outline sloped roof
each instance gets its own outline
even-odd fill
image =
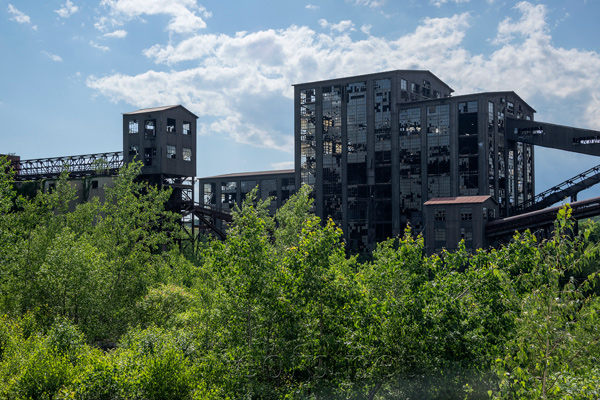
[[[487,195],[482,196],[471,196],[449,197],[433,198],[424,203],[424,205],[438,205],[461,204],[465,204],[482,203],[489,199],[494,199]]]
[[[170,106],[165,106],[157,107],[142,109],[135,111],[122,114],[125,115],[129,115],[142,114],[147,113],[158,112],[175,108],[180,107],[182,108],[197,118],[199,117],[181,105],[168,105]]]
[[[293,175],[296,171],[293,169],[287,169],[285,170],[258,171],[252,172],[247,172],[235,173],[199,178],[199,180],[210,180],[228,178],[235,178],[242,177],[240,178],[249,177],[267,177],[272,175],[289,174]]]

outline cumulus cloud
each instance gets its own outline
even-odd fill
[[[168,24],[167,29],[172,32],[181,33],[192,33],[207,26],[203,18],[209,18],[211,14],[202,6],[197,4],[196,0],[102,0],[101,5],[105,6],[109,11],[111,18],[103,17],[94,25],[101,30],[106,30],[111,26],[118,26],[131,19],[145,15],[170,15],[171,19]]]
[[[320,7],[316,5],[311,4],[307,4],[305,8],[312,10],[318,10]]]
[[[114,30],[116,31],[106,33],[103,35],[104,37],[115,38],[123,38],[127,36],[128,32],[124,30]]]
[[[413,32],[394,38],[371,36],[361,39],[352,39],[346,30],[330,29],[324,34],[305,26],[291,26],[284,29],[238,33],[234,35],[216,34],[194,35],[181,40],[152,46],[144,51],[144,55],[157,64],[170,66],[168,71],[149,71],[136,75],[115,74],[87,78],[87,85],[113,101],[124,101],[139,108],[181,103],[200,116],[199,132],[223,135],[239,142],[291,152],[293,148],[292,84],[394,69],[429,69],[461,94],[480,91],[513,90],[539,110],[552,100],[563,99],[571,105],[555,113],[542,113],[539,119],[557,123],[579,125],[583,119],[591,128],[600,128],[600,101],[594,89],[600,78],[600,55],[595,52],[553,46],[543,6],[522,2],[515,9],[521,16],[515,20],[507,19],[499,23],[495,37],[486,54],[470,54],[463,42],[475,17],[466,12],[449,17],[424,19]],[[326,28],[330,23],[323,21]]]
[[[42,53],[46,55],[48,57],[53,61],[57,62],[61,62],[64,60],[59,56],[46,51],[42,51]]]
[[[30,17],[17,9],[11,4],[8,4],[8,8],[7,9],[8,13],[12,15],[12,17],[10,17],[10,20],[14,21],[20,24],[24,24],[28,25],[32,25],[32,27],[32,29],[37,30],[37,25],[33,25],[31,24],[31,20]]]
[[[73,4],[70,0],[66,0],[66,3],[59,9],[54,11],[59,15],[59,16],[63,18],[67,18],[77,12],[79,8]]]
[[[510,42],[515,36],[532,36],[540,38],[550,37],[548,34],[549,30],[546,21],[547,11],[547,7],[542,4],[535,6],[527,2],[520,2],[514,7],[521,12],[521,18],[516,22],[509,18],[504,19],[499,25],[497,36],[494,41],[495,44],[501,44]]]
[[[93,41],[90,41],[89,44],[92,47],[98,49],[102,51],[109,51],[110,49],[109,47],[101,45],[98,44]]]

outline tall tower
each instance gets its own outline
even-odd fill
[[[124,162],[128,163],[137,160],[144,162],[141,173],[143,179],[147,180],[151,184],[162,186],[169,186],[173,188],[172,206],[178,202],[190,200],[193,202],[193,192],[194,178],[196,174],[196,134],[197,116],[180,105],[143,109],[123,114],[123,142]]]

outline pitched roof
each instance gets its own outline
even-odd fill
[[[295,171],[294,169],[288,169],[284,170],[278,170],[264,171],[248,172],[234,173],[200,178],[198,179],[203,181],[210,180],[228,178],[235,178],[242,177],[240,178],[257,177],[266,177],[274,175],[278,175],[285,174],[294,175]]]
[[[424,205],[438,205],[459,204],[482,203],[491,198],[488,194],[483,196],[471,196],[449,197],[433,198],[424,203]]]
[[[180,107],[182,108],[197,118],[199,117],[197,116],[187,109],[181,105],[171,105],[169,106],[165,106],[157,107],[142,109],[135,111],[122,114],[125,115],[131,115],[147,113],[157,112],[175,108]]]

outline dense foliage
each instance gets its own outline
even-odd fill
[[[0,177],[0,399],[249,399],[432,399],[529,398],[594,399],[600,397],[600,304],[597,286],[599,226],[593,220],[575,236],[569,207],[562,208],[552,238],[538,242],[532,234],[516,235],[506,247],[469,254],[463,249],[424,257],[423,240],[410,234],[379,244],[368,262],[345,254],[342,233],[332,221],[321,221],[311,213],[310,190],[305,186],[272,217],[253,191],[236,213],[226,241],[208,241],[193,254],[180,246],[176,218],[162,207],[170,194],[135,181],[140,165],[123,168],[104,205],[95,200],[74,206],[74,192],[64,175],[53,191],[26,198],[16,195],[9,172]]]

